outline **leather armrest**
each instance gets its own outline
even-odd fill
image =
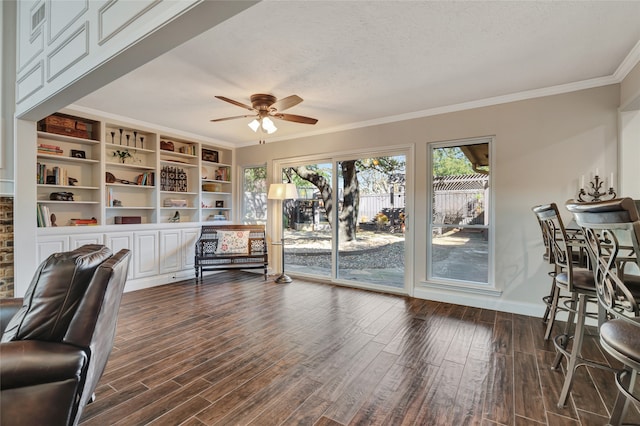
[[[2,359],[0,366],[0,389],[4,390],[72,379],[80,380],[81,373],[87,363],[87,355],[83,349],[68,344],[30,340],[5,342],[0,344],[0,355]]]
[[[15,298],[11,299],[0,299],[0,333],[4,333],[6,327],[11,319],[15,314],[22,306],[23,302],[23,298]]]

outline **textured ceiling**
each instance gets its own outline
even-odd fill
[[[131,118],[238,145],[255,144],[258,139],[266,139],[267,143],[289,138],[417,116],[482,103],[494,98],[509,99],[528,96],[558,86],[581,88],[614,82],[626,60],[637,58],[640,44],[640,1],[517,2],[329,1],[263,1],[73,104],[79,106]],[[286,112],[318,118],[316,126],[276,121],[279,131],[271,136],[256,134],[247,127],[248,119],[211,123],[210,119],[243,114],[248,111],[214,98],[218,94],[247,104],[252,93],[270,93],[280,98],[293,94],[301,96],[305,101]]]

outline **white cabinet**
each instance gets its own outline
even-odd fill
[[[42,263],[46,259],[52,254],[69,250],[69,240],[67,236],[47,236],[38,238],[37,250],[37,254],[38,264]]]
[[[195,244],[199,236],[200,232],[200,228],[195,228],[191,229],[182,229],[182,252],[183,256],[182,263],[182,269],[193,269],[195,266]]]
[[[158,231],[140,231],[138,232],[134,232],[134,252],[133,256],[134,272],[134,279],[153,276],[158,274],[159,270],[159,259],[158,236]]]
[[[103,244],[103,234],[82,234],[78,235],[69,235],[69,250],[73,250],[81,246],[88,244]]]
[[[181,269],[181,231],[175,228],[174,230],[160,231],[160,273],[168,273],[177,271]]]
[[[114,232],[105,234],[104,239],[104,244],[111,249],[114,254],[123,249],[127,249],[133,251],[134,247],[133,240],[133,232]],[[134,262],[130,261],[128,275],[127,273],[127,278],[130,279],[133,277],[133,263]]]
[[[195,244],[200,232],[200,228],[188,228],[190,229],[172,230],[166,230],[160,231],[160,273],[170,273],[194,268]]]

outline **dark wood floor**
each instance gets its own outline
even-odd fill
[[[298,280],[286,285],[264,282],[260,276],[237,271],[206,278],[201,286],[189,281],[124,294],[120,313],[116,344],[98,389],[96,401],[85,408],[82,425],[203,425],[272,425],[281,424],[328,425],[604,425],[616,392],[612,374],[599,369],[581,369],[567,408],[558,410],[556,402],[564,373],[548,369],[555,354],[551,344],[542,339],[544,329],[540,319],[506,313],[388,295]],[[594,343],[586,350],[593,359],[607,360]]]

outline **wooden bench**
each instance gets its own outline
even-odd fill
[[[267,273],[268,259],[266,237],[264,225],[203,225],[200,236],[195,245],[195,272],[196,280],[202,279],[203,271],[239,269],[250,269],[263,268],[265,281],[267,278]],[[224,234],[218,231],[249,231],[246,252],[238,253],[222,253],[218,250],[218,246]]]

